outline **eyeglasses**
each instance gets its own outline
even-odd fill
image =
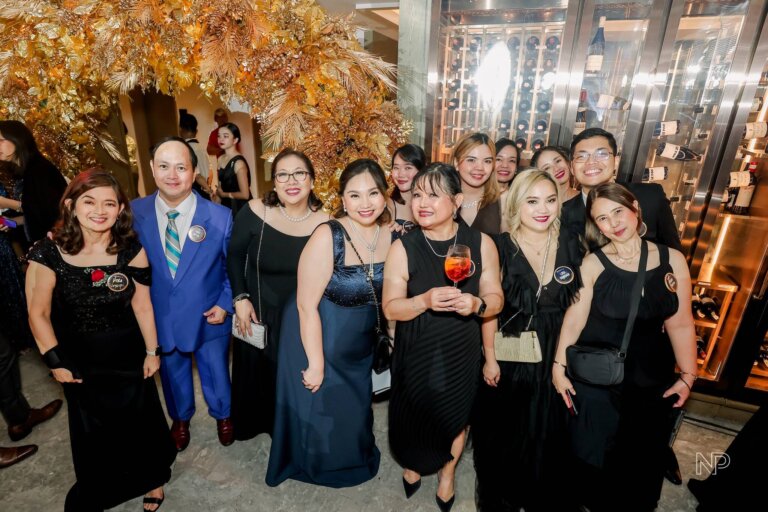
[[[609,159],[614,153],[605,149],[598,149],[593,153],[589,153],[584,151],[576,153],[571,161],[578,163],[585,163],[589,161],[590,157],[596,161],[605,161]]]
[[[297,170],[291,173],[283,172],[278,172],[275,176],[275,180],[280,183],[286,183],[292,178],[298,182],[302,182],[306,180],[309,175],[309,172],[305,170]]]

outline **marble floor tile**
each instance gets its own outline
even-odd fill
[[[401,469],[390,455],[387,437],[387,403],[374,404],[374,431],[382,456],[379,473],[373,480],[357,487],[345,489],[330,489],[288,480],[275,489],[264,484],[270,441],[266,434],[225,448],[218,443],[215,421],[207,415],[198,380],[195,376],[198,411],[191,422],[191,442],[188,449],[178,455],[161,512],[261,512],[361,512],[437,512],[434,497],[437,484],[435,475],[425,477],[421,489],[409,500],[405,499],[401,482]],[[35,443],[41,447],[36,455],[10,468],[0,470],[0,510],[19,512],[57,512],[63,510],[64,496],[74,481],[67,426],[67,411],[64,407],[55,418],[35,428],[29,437],[18,443],[11,443],[4,434],[0,438],[2,446]],[[723,451],[734,437],[730,432],[712,430],[694,422],[685,421],[674,445],[685,481],[696,476],[696,453]],[[64,398],[59,385],[48,376],[48,372],[34,352],[21,357],[24,393],[33,407],[39,407],[55,398]],[[457,512],[474,512],[474,474],[471,452],[467,451],[459,463],[457,474],[457,500],[453,510]],[[696,502],[685,486],[675,486],[665,481],[658,512],[694,511]],[[116,512],[137,512],[142,509],[140,497],[110,510]]]

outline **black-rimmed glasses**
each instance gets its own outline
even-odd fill
[[[275,180],[280,183],[286,183],[292,178],[298,182],[302,182],[306,180],[309,175],[309,172],[305,170],[297,170],[291,173],[285,172],[279,172],[275,174]]]
[[[575,153],[573,157],[572,162],[581,163],[586,163],[591,158],[597,161],[605,161],[609,159],[614,153],[606,149],[597,149],[594,153],[590,153],[585,151]]]

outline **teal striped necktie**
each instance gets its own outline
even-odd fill
[[[171,210],[167,212],[168,222],[165,233],[165,250],[166,258],[172,277],[175,278],[181,253],[180,240],[178,231],[175,220],[181,213],[175,210]]]

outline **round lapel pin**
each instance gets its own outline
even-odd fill
[[[556,282],[563,285],[571,283],[573,281],[575,273],[570,267],[566,266],[561,266],[556,268],[554,272],[554,278]]]
[[[119,272],[110,275],[107,280],[106,285],[111,291],[116,292],[122,292],[128,287],[129,283],[129,278],[124,274]]]
[[[188,237],[194,242],[198,243],[203,241],[206,237],[206,230],[202,226],[198,225],[194,225],[190,227]]]
[[[672,293],[676,293],[677,289],[677,280],[674,274],[670,272],[670,273],[665,274],[664,278],[664,282],[667,289]]]

